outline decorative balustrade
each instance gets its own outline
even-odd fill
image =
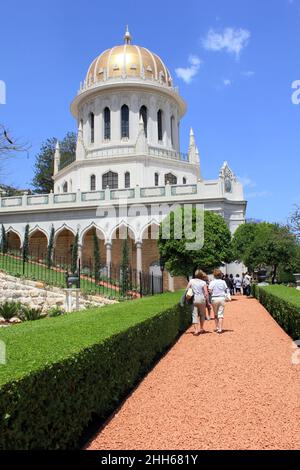
[[[86,159],[95,159],[109,157],[126,156],[135,155],[136,151],[134,145],[117,145],[109,146],[98,149],[89,149],[86,155]],[[178,161],[189,162],[189,158],[188,154],[167,149],[161,147],[157,147],[149,146],[148,151],[148,155],[157,157],[176,160]],[[67,167],[76,161],[75,156],[65,160],[62,160],[59,166],[59,171]]]
[[[170,185],[141,188],[138,186],[134,188],[118,189],[110,189],[94,191],[66,193],[29,195],[25,192],[23,196],[4,197],[0,195],[0,211],[14,209],[17,211],[22,210],[29,210],[42,209],[46,210],[51,207],[53,209],[60,205],[67,207],[76,207],[80,206],[85,207],[102,203],[107,203],[124,199],[127,199],[134,203],[137,201],[145,203],[148,199],[151,203],[155,197],[158,200],[170,200],[181,201],[190,200],[192,195],[195,199],[214,199],[225,195],[221,180],[214,180],[216,181],[201,182],[189,185]]]
[[[177,152],[174,150],[170,150],[159,147],[160,148],[157,147],[149,146],[149,155],[171,159],[188,162],[189,160],[188,154],[179,152]]]

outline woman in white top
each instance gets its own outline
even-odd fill
[[[228,292],[228,287],[225,281],[222,279],[223,275],[222,271],[216,268],[213,273],[214,276],[214,280],[210,282],[209,286],[209,290],[211,294],[213,311],[214,311],[216,326],[216,333],[222,333],[222,330],[224,315],[226,296]]]
[[[192,320],[194,327],[194,335],[198,336],[202,333],[204,333],[204,327],[206,312],[206,305],[209,301],[209,297],[207,284],[205,280],[207,275],[201,270],[197,270],[194,277],[188,284],[187,289],[192,288],[194,298],[193,303],[193,311]]]

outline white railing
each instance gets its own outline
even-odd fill
[[[55,208],[59,206],[74,207],[84,207],[118,200],[127,199],[134,203],[137,201],[144,203],[148,202],[153,202],[153,198],[157,198],[157,200],[170,200],[181,201],[188,200],[192,197],[195,200],[225,197],[224,188],[221,180],[215,180],[213,181],[200,182],[190,185],[169,185],[158,187],[148,187],[142,188],[138,186],[134,188],[122,189],[109,189],[94,191],[66,193],[33,195],[29,195],[25,192],[23,196],[4,197],[0,195],[0,210],[7,211],[13,209],[17,211],[26,209],[29,210],[42,209],[48,207]]]

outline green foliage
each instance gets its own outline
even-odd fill
[[[300,206],[298,205],[296,205],[292,214],[289,220],[289,225],[292,232],[296,235],[299,240],[300,238]]]
[[[187,277],[193,273],[198,267],[205,271],[210,272],[215,268],[225,263],[232,261],[231,236],[228,226],[222,217],[209,211],[205,211],[204,216],[204,244],[201,250],[188,250],[187,245],[193,240],[187,240],[185,236],[184,215],[184,209],[180,208],[176,211],[175,216],[173,211],[164,222],[164,230],[170,230],[170,239],[163,239],[162,225],[160,228],[160,236],[158,241],[158,245],[161,257],[164,261],[167,269],[172,275],[177,276],[181,275]],[[197,213],[195,208],[192,212],[192,230],[200,236],[199,231],[199,226],[197,226]],[[176,220],[180,220],[180,216],[182,221],[181,226],[183,236],[180,240],[175,237]]]
[[[54,156],[57,139],[55,138],[48,138],[42,145],[39,153],[36,157],[34,178],[32,184],[36,192],[41,193],[48,193],[53,190],[54,184],[52,177],[54,168]],[[66,162],[75,158],[76,150],[76,142],[77,138],[75,133],[68,133],[60,144],[61,156],[61,162],[62,166]]]
[[[253,271],[256,268],[264,267],[268,266],[272,267],[272,282],[275,282],[278,273],[278,269],[286,270],[296,259],[299,248],[296,238],[290,231],[288,227],[269,223],[264,222],[257,224],[247,224],[238,228],[233,238],[233,245],[236,257]]]
[[[52,259],[53,255],[54,243],[55,230],[53,225],[52,224],[49,241],[47,249],[47,258],[46,260],[47,266],[49,269],[52,265]]]
[[[2,223],[1,232],[1,251],[3,254],[7,253],[8,248],[7,243],[7,237],[4,225]]]
[[[69,449],[77,446],[79,437],[94,415],[104,419],[112,412],[135,385],[149,370],[154,363],[176,339],[179,333],[185,331],[190,322],[190,308],[180,308],[178,294],[168,294],[150,298],[64,315],[57,318],[48,318],[40,322],[26,322],[18,326],[18,334],[13,334],[13,328],[1,331],[0,338],[5,341],[9,360],[6,366],[0,369],[0,420],[1,424],[0,449]]]
[[[29,258],[29,224],[27,224],[25,228],[24,242],[23,243],[22,252],[23,262],[27,262]]]
[[[96,231],[96,229],[93,234],[93,241],[94,261],[94,272],[95,282],[99,282],[100,280],[100,269],[101,265],[100,252],[99,243]]]
[[[64,312],[61,307],[56,306],[54,307],[52,307],[48,312],[48,317],[50,318],[54,318],[59,316],[65,313]]]
[[[22,320],[30,321],[34,321],[39,319],[42,318],[41,315],[41,309],[37,308],[33,308],[25,306],[22,306],[20,315],[19,315]]]
[[[277,286],[271,286],[261,287],[255,286],[253,289],[253,294],[268,311],[283,329],[294,339],[300,339],[300,292],[294,288],[276,285]]]
[[[251,259],[252,246],[255,241],[259,227],[259,223],[247,223],[239,226],[235,232],[232,241],[233,256],[236,261],[243,262],[248,268],[250,272],[253,272],[255,267],[251,265],[252,260]]]
[[[0,316],[1,316],[7,321],[14,317],[18,317],[21,311],[21,306],[19,302],[14,302],[16,301],[8,302],[8,301],[0,305]]]
[[[72,274],[75,274],[77,272],[78,264],[78,248],[79,234],[77,231],[76,237],[75,235],[74,242],[72,247],[71,264],[71,270]]]
[[[120,277],[121,275],[120,282],[120,287],[121,293],[124,297],[125,296],[129,288],[129,249],[128,240],[127,238],[122,241],[122,251],[121,264],[120,269],[121,267]]]

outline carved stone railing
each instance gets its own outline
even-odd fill
[[[113,145],[96,149],[88,149],[86,156],[86,160],[102,158],[108,157],[129,156],[136,154],[135,145],[122,145]],[[175,160],[185,162],[189,162],[189,158],[188,154],[160,147],[148,146],[148,154],[151,156],[167,159]],[[59,171],[65,168],[77,160],[73,157],[61,162],[59,166]]]
[[[19,212],[21,210],[48,210],[48,208],[54,209],[60,206],[67,207],[86,207],[121,200],[130,200],[130,203],[140,202],[145,203],[152,203],[155,198],[158,200],[171,200],[179,201],[203,199],[213,199],[226,196],[221,180],[214,180],[188,185],[172,185],[149,187],[142,188],[138,186],[134,188],[114,189],[109,189],[83,192],[79,191],[70,193],[66,193],[29,195],[25,192],[23,196],[19,196],[7,197],[0,194],[0,212],[15,210]],[[231,193],[229,199],[233,198]],[[238,192],[237,196],[240,201]]]

